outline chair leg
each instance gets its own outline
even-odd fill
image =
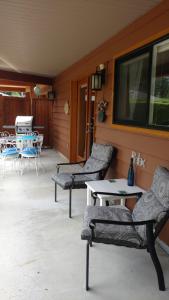
[[[159,290],[164,291],[165,291],[165,285],[163,273],[160,262],[157,255],[155,248],[155,247],[156,246],[152,245],[148,248],[148,252],[149,252],[151,257],[156,270],[158,281],[159,286]]]
[[[36,174],[38,177],[38,161],[36,157],[34,158],[35,166]]]
[[[90,243],[88,240],[86,247],[86,291],[90,290],[89,289],[89,249]]]
[[[96,204],[97,196],[94,196],[92,192],[91,195],[93,199],[93,205],[96,206]]]
[[[57,202],[57,183],[55,181],[55,202]]]
[[[72,188],[70,188],[69,191],[69,218],[71,218],[71,213],[72,199]]]

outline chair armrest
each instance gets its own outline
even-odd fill
[[[73,165],[84,163],[83,164],[87,161],[80,161],[80,162],[66,163],[60,163],[56,165],[57,171],[58,174],[59,170],[60,166]]]
[[[81,175],[85,175],[88,174],[86,175],[91,174],[99,173],[105,170],[105,168],[102,169],[90,172],[76,173],[72,173],[72,176]]]
[[[92,240],[93,240],[95,235],[94,232],[96,224],[100,223],[101,224],[108,224],[128,226],[139,226],[146,225],[146,234],[148,245],[149,246],[153,245],[156,238],[153,231],[153,226],[156,222],[156,221],[152,219],[143,221],[139,221],[127,222],[111,220],[97,219],[91,219],[89,226],[91,230],[92,234]]]
[[[81,175],[86,175],[98,173],[100,173],[105,169],[100,169],[100,170],[89,172],[83,172],[73,173],[71,174],[72,182],[72,188],[74,184],[75,177]]]
[[[112,224],[116,225],[133,226],[140,226],[142,225],[153,224],[157,222],[153,219],[141,221],[135,221],[131,222],[121,221],[110,220],[98,219],[91,219],[90,224],[89,222],[89,227],[92,229],[94,229],[96,224]]]
[[[55,166],[57,167],[58,166],[67,165],[71,165],[84,163],[87,161],[81,161],[79,162],[65,163],[60,163]]]

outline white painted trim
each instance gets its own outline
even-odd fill
[[[157,241],[161,248],[169,255],[169,246],[158,238],[157,237]]]

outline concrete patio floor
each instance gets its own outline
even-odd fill
[[[82,224],[83,212],[86,205],[86,190],[73,190],[73,198],[72,219],[68,219],[68,192],[58,189],[58,203],[54,203],[54,184],[51,179],[52,174],[56,173],[56,162],[60,162],[64,160],[59,154],[52,150],[44,150],[41,157],[45,170],[40,170],[38,177],[35,170],[26,170],[23,176],[16,175],[14,171],[6,173],[5,177],[0,176],[0,292],[0,300],[81,300],[85,299],[94,300],[108,299],[120,300],[127,299],[144,300],[169,299],[169,256],[158,247],[158,253],[163,269],[166,283],[167,291],[161,293],[158,289],[156,274],[150,258],[146,251],[131,249],[109,245],[95,244],[90,251],[90,281],[91,291],[85,292],[85,253],[86,243],[80,239],[80,236]]]

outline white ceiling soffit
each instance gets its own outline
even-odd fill
[[[0,30],[1,34],[0,41],[0,69],[4,69],[33,74],[48,76],[55,76],[68,67],[89,53],[105,41],[162,1],[160,0],[0,0]]]

